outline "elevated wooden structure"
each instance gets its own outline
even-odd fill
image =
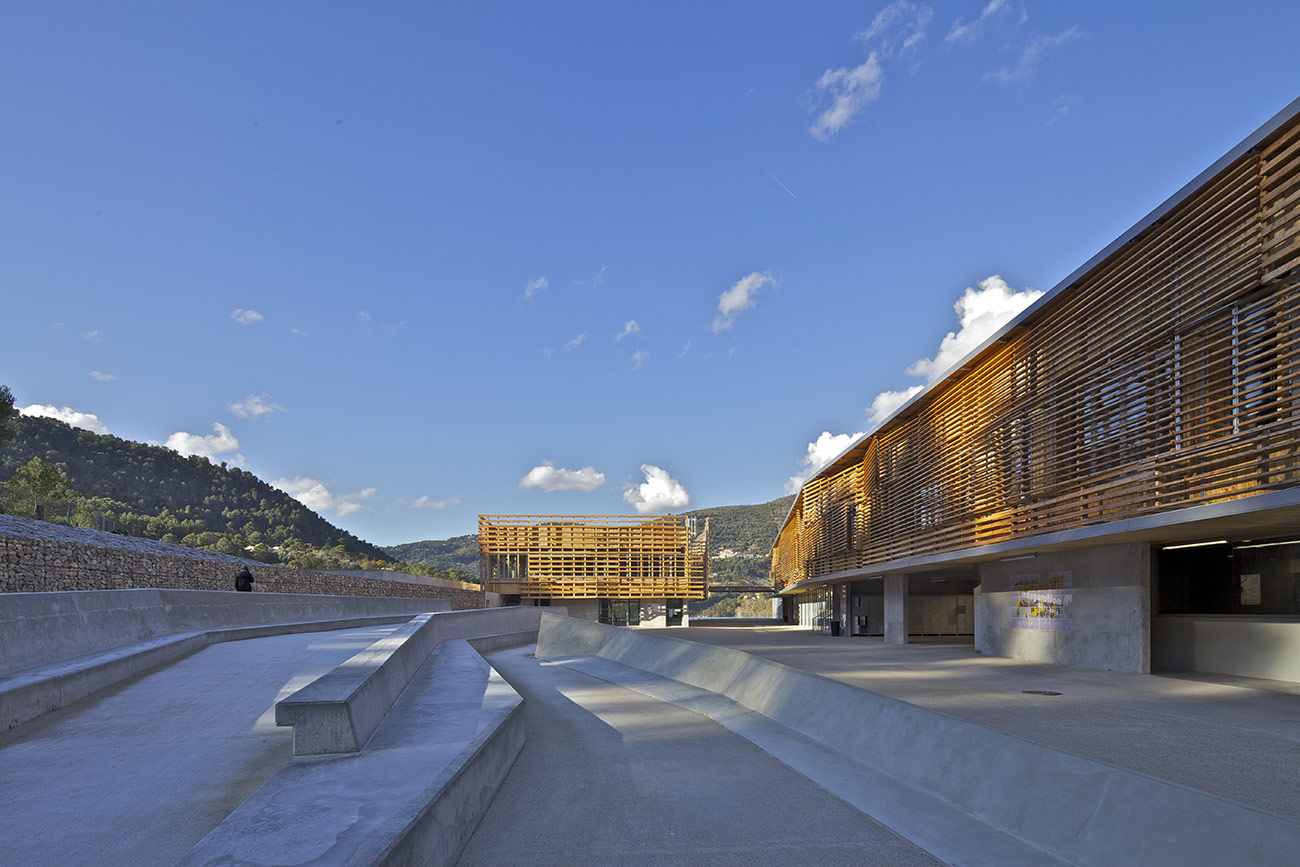
[[[478,528],[481,576],[487,591],[533,599],[704,599],[708,594],[708,519],[668,516],[649,517],[606,515],[479,515]]]
[[[778,589],[822,578],[906,570],[907,565],[1027,537],[1051,541],[1055,534],[1300,486],[1300,110],[1299,100],[1128,232],[803,486],[772,550],[772,575]]]

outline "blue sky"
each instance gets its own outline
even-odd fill
[[[1300,31],[1300,3],[1101,3],[988,1],[869,3],[8,3],[0,14],[0,190],[0,379],[29,411],[235,463],[292,492],[344,528],[381,545],[472,532],[479,512],[622,513],[760,502],[780,495],[1017,308],[1064,277],[1300,94],[1300,61],[1264,35]]]

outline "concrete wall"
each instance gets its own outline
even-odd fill
[[[1153,620],[1151,660],[1153,669],[1194,671],[1300,682],[1300,622],[1293,618],[1244,617],[1229,615],[1160,615]]]
[[[235,576],[245,564],[255,577],[255,592],[300,593],[331,595],[412,597],[448,599],[455,611],[485,607],[483,591],[387,578],[383,580],[279,567],[155,541],[130,538],[88,529],[63,527],[0,515],[0,593],[109,590],[152,588],[204,590],[233,590]]]
[[[597,599],[565,599],[563,600],[553,600],[553,604],[561,604],[565,606],[569,617],[595,622],[599,620],[599,604]]]
[[[986,654],[1120,672],[1150,673],[1150,546],[1144,543],[1105,546],[1040,555],[1032,559],[987,563],[979,566],[981,587],[975,599],[978,626],[976,649]]]
[[[600,603],[598,599],[558,599],[552,599],[552,608],[559,607],[566,609],[569,617],[599,623]],[[661,599],[642,599],[640,603],[640,627],[665,627],[667,614],[665,601]],[[689,625],[689,617],[683,613],[683,626]],[[521,604],[526,606],[534,603],[524,600]]]
[[[448,610],[450,603],[442,599],[391,597],[335,596],[185,590],[140,589],[113,591],[80,591],[0,594],[0,672],[8,672],[176,633],[243,626],[331,620]]]
[[[412,574],[390,569],[376,570],[358,570],[317,570],[327,574],[348,576],[409,583],[422,584],[468,590],[478,590],[482,588],[476,583]]]

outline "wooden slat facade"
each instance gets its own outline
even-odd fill
[[[1239,498],[1300,484],[1300,120],[1293,118],[1165,213],[1163,217],[1044,302],[1037,310],[804,485],[772,550],[772,573],[776,587],[900,560]]]
[[[643,599],[648,598],[702,599],[708,596],[708,519],[693,519],[681,516],[646,517],[595,515],[480,515],[478,523],[480,562],[484,584],[487,591],[538,599],[563,598]]]

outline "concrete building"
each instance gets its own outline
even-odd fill
[[[579,516],[479,515],[478,527],[481,575],[485,590],[502,595],[505,605],[549,605],[556,599],[567,608],[569,616],[616,625],[672,626],[687,625],[686,601],[707,598],[709,554],[708,519],[668,516],[649,517],[596,515]]]
[[[802,486],[774,546],[771,568],[788,616],[844,636],[877,635],[900,645],[916,635],[967,635],[981,653],[1127,672],[1181,669],[1300,681],[1300,112],[1298,99],[1021,314]]]

